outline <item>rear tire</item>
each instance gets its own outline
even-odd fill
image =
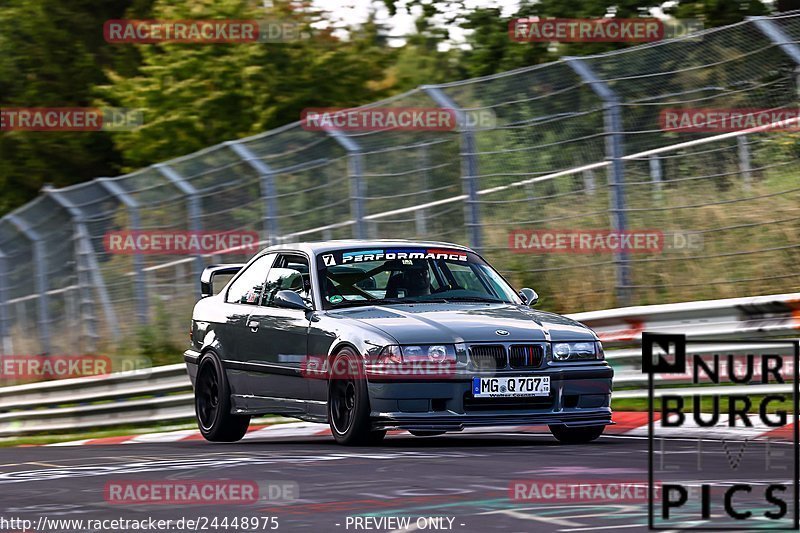
[[[225,371],[217,356],[212,352],[207,352],[202,357],[198,366],[198,371],[195,386],[195,405],[196,417],[201,433],[206,440],[213,442],[234,442],[240,440],[245,434],[249,426],[250,416],[246,415],[235,415],[231,414],[230,388]]]
[[[600,437],[604,431],[605,426],[576,427],[572,428],[562,425],[550,425],[549,428],[554,437],[562,444],[583,444],[591,442]]]
[[[331,368],[336,370],[329,380],[328,415],[331,431],[336,442],[343,445],[358,446],[379,445],[385,436],[386,431],[371,431],[369,398],[366,381],[360,359],[351,348],[345,347],[333,357]],[[342,373],[338,369],[347,369]]]

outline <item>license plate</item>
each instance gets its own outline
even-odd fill
[[[548,396],[550,393],[550,376],[529,376],[527,377],[494,377],[484,378],[474,377],[472,383],[473,397],[515,397]]]

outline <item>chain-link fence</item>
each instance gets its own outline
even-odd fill
[[[713,131],[675,131],[664,127],[663,112],[672,109],[797,109],[800,65],[800,14],[754,19],[731,26],[597,56],[574,58],[477,79],[421,88],[368,107],[452,108],[459,114],[490,111],[496,122],[452,131],[307,131],[298,122],[248,139],[231,142],[117,178],[103,178],[66,188],[45,190],[38,199],[0,219],[0,333],[3,353],[74,352],[135,346],[154,327],[181,341],[199,290],[199,271],[208,263],[243,261],[246,254],[191,256],[110,254],[103,238],[112,231],[257,230],[265,243],[358,237],[428,239],[468,244],[479,250],[517,286],[532,286],[541,293],[543,308],[570,312],[626,305],[787,292],[800,286],[800,165],[797,126]],[[513,246],[515,231],[660,230],[670,246],[644,252],[547,253]]]

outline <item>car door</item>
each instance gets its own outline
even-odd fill
[[[280,406],[280,412],[305,411],[305,406],[293,400],[303,400],[308,398],[308,388],[301,372],[307,356],[309,322],[309,313],[303,310],[282,308],[274,305],[275,294],[281,290],[293,290],[310,302],[310,287],[307,257],[295,253],[283,253],[278,255],[268,274],[263,294],[261,305],[252,309],[247,321],[248,330],[244,358],[249,370],[248,379],[251,392],[254,396],[253,405],[261,409],[269,409],[271,405]]]
[[[269,270],[276,257],[276,253],[271,253],[260,256],[244,268],[231,283],[224,296],[224,302],[226,322],[219,331],[220,343],[224,350],[221,355],[237,405],[241,404],[243,396],[251,394],[245,361],[245,350],[243,344],[248,342],[248,335],[247,320],[253,310],[261,304],[263,293],[263,286],[266,281]]]

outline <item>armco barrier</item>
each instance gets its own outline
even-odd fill
[[[570,317],[589,326],[596,331],[605,345],[618,345],[640,340],[642,331],[683,334],[695,338],[741,337],[748,338],[791,335],[792,330],[800,330],[800,293],[785,294],[645,306],[639,306],[572,314]]]
[[[188,419],[193,416],[192,388],[184,364],[174,364],[151,369],[117,373],[106,376],[65,379],[0,388],[0,437],[58,431],[81,430],[122,425],[137,425]]]
[[[112,374],[104,377],[66,379],[0,388],[0,437],[59,431],[82,430],[123,425],[134,425],[192,419],[194,413],[191,387],[183,363],[149,369]],[[606,357],[615,369],[615,389],[614,398],[644,398],[647,394],[643,387],[647,379],[641,372],[641,353],[636,347],[643,331],[685,334],[693,339],[712,338],[746,338],[791,337],[800,331],[800,293],[612,309],[569,315],[574,319],[584,323],[596,331],[607,346]],[[745,352],[765,347],[755,342],[737,347],[736,351]],[[717,347],[710,345],[699,350],[716,351]]]

